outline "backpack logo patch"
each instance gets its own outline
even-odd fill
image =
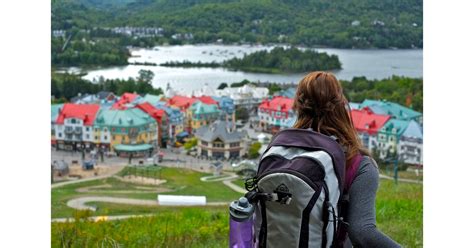
[[[293,194],[289,193],[289,188],[283,183],[281,183],[274,191],[273,198],[275,199],[273,200],[282,204],[290,204],[292,195]]]

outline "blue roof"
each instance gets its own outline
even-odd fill
[[[153,105],[156,107],[156,108],[164,110],[166,113],[170,122],[171,123],[175,124],[179,124],[183,122],[184,116],[184,114],[177,108],[166,106],[166,102],[160,101]]]
[[[403,134],[401,135],[405,137],[424,139],[423,138],[423,133],[421,125],[415,121],[411,120],[413,121],[410,121]]]
[[[292,88],[290,88],[283,90],[280,91],[275,94],[276,95],[282,96],[290,98],[294,98],[296,94],[296,88],[290,87]]]
[[[234,100],[227,96],[218,97],[214,96],[211,96],[213,100],[217,101],[219,104],[220,109],[221,109],[227,113],[230,114],[234,112],[235,110]]]

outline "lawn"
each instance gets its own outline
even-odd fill
[[[90,203],[100,208],[93,215],[111,215],[137,213],[151,213],[157,216],[116,221],[98,222],[81,221],[74,223],[52,223],[52,247],[63,247],[64,242],[70,242],[71,247],[99,246],[106,243],[111,244],[115,242],[124,247],[226,247],[228,238],[228,210],[227,206],[215,207],[144,207],[105,203]],[[423,230],[423,190],[422,185],[416,184],[400,183],[396,186],[392,180],[380,180],[380,186],[378,191],[376,204],[377,212],[377,224],[378,228],[405,247],[423,247]],[[167,186],[182,194],[195,194],[195,192],[205,192],[208,197],[217,201],[232,200],[242,195],[231,191],[220,182],[201,182],[199,178],[206,174],[179,169],[165,168],[161,172],[161,176],[168,181]],[[52,206],[53,214],[56,210],[56,217],[72,217],[73,211],[65,205],[64,199],[83,194],[75,193],[76,188],[107,183],[123,187],[122,182],[111,178],[104,180],[99,180],[76,185],[67,186],[53,190],[53,203],[64,205]],[[139,197],[155,199],[157,193],[152,194],[135,194],[134,197]],[[241,185],[243,180],[235,180],[236,184]],[[216,191],[221,193],[210,192]]]
[[[227,187],[221,182],[202,182],[199,178],[211,175],[190,170],[184,169],[162,167],[162,169],[158,171],[157,167],[151,167],[147,169],[141,168],[136,169],[127,167],[119,175],[124,176],[133,173],[140,176],[154,177],[164,179],[168,181],[158,187],[170,190],[169,192],[164,192],[159,194],[192,195],[202,195],[206,196],[208,202],[229,202],[243,195],[234,191]],[[143,190],[140,192],[139,187],[144,185],[120,181],[114,177],[103,179],[68,185],[61,187],[52,189],[51,194],[52,198],[51,203],[52,218],[67,217],[72,217],[74,210],[66,205],[67,201],[74,198],[85,196],[109,196],[142,199],[156,199],[158,193]],[[99,211],[93,213],[93,215],[102,215],[106,208],[109,215],[149,213],[153,207],[145,207],[104,203],[92,203],[89,205],[99,206]],[[108,185],[110,188],[91,189],[87,192],[79,192],[76,190],[86,187],[95,186]],[[150,185],[145,186],[150,188]]]

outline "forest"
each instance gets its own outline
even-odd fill
[[[101,78],[96,82],[92,82],[84,79],[79,75],[67,73],[59,73],[53,72],[51,80],[51,93],[54,98],[51,103],[55,103],[68,102],[71,98],[77,96],[80,92],[82,95],[87,94],[95,94],[101,91],[108,91],[112,92],[116,95],[121,95],[126,92],[135,92],[138,94],[150,94],[159,95],[163,93],[162,88],[154,88],[151,83],[153,76],[153,72],[146,70],[140,70],[139,74],[136,78],[120,79],[105,79]]]
[[[321,53],[307,49],[303,51],[294,47],[286,49],[282,47],[277,47],[269,51],[264,50],[245,55],[243,58],[235,58],[224,61],[223,65],[226,67],[237,70],[252,72],[275,73],[283,73],[306,72],[318,70],[326,70],[341,69],[341,64],[337,56],[338,55],[329,55],[326,53]]]
[[[140,0],[102,1],[90,0],[55,0],[52,6],[52,30],[70,30],[74,28],[91,30],[98,27],[159,27],[164,29],[163,37],[129,39],[126,45],[139,44],[148,45],[194,43],[212,43],[220,40],[224,43],[279,43],[309,46],[322,46],[340,48],[423,48],[423,0],[402,0],[398,1],[386,0],[362,0],[354,1],[332,0],[296,0],[292,1],[274,0],[254,1],[250,0]],[[188,34],[193,34],[191,39],[171,38],[176,34]]]

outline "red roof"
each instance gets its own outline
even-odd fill
[[[165,111],[164,110],[155,108],[154,106],[147,102],[144,102],[135,106],[146,113],[159,122],[161,122],[162,118],[165,113]]]
[[[190,97],[176,95],[168,100],[167,105],[168,106],[174,106],[179,108],[182,110],[184,110],[190,107],[197,99],[189,98]]]
[[[380,128],[390,119],[390,115],[382,115],[373,113],[370,109],[366,107],[361,110],[357,110],[355,109],[351,111],[351,115],[353,120],[354,125],[357,131],[369,133],[371,135],[377,133]]]
[[[75,118],[83,120],[84,124],[84,125],[91,126],[93,125],[95,118],[97,113],[100,108],[100,105],[96,104],[79,104],[65,103],[60,112],[56,121],[57,124],[64,124],[64,119],[69,118]]]
[[[292,109],[294,99],[290,98],[289,98],[281,96],[277,96],[270,100],[267,99],[263,100],[259,107],[260,110],[265,110],[287,112]]]
[[[124,93],[121,97],[117,102],[113,104],[112,109],[118,109],[122,110],[127,109],[127,107],[123,105],[125,105],[129,103],[133,102],[138,95],[133,93]]]
[[[193,97],[193,99],[195,99],[199,100],[204,103],[207,104],[216,104],[216,105],[218,104],[212,97],[208,96],[203,96],[199,97]]]

